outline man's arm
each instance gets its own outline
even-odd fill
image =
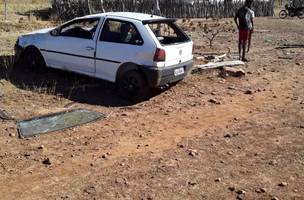
[[[234,18],[235,24],[236,24],[238,29],[239,29],[238,19],[238,15],[236,14]]]
[[[253,32],[254,28],[254,22],[255,14],[253,10],[251,10],[250,13],[251,13],[251,17],[250,20],[252,25],[252,29],[251,32]]]

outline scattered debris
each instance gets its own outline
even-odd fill
[[[278,186],[283,187],[287,186],[289,184],[286,182],[282,182],[278,184]]]
[[[206,64],[202,65],[198,65],[193,69],[191,73],[194,74],[200,72],[204,70],[217,68],[230,66],[235,66],[244,65],[246,64],[242,61],[237,60],[234,60],[230,61],[214,62],[210,62]]]
[[[217,105],[221,104],[221,102],[215,99],[210,99],[209,102],[215,104],[219,104]]]
[[[242,194],[246,194],[246,191],[244,190],[237,190],[236,193],[240,195]]]
[[[6,111],[2,110],[0,110],[0,119],[5,120],[15,120],[13,118],[8,115]]]
[[[224,138],[231,138],[233,136],[231,134],[228,134],[224,135]]]
[[[294,63],[299,66],[301,66],[303,64],[299,62]]]
[[[197,156],[198,154],[197,150],[189,149],[189,155],[193,157]]]
[[[229,76],[238,77],[245,76],[245,74],[246,74],[244,70],[237,68],[228,67],[224,67],[220,72],[220,74],[219,75],[224,78]]]
[[[90,111],[85,109],[76,109],[67,111],[51,114],[18,122],[18,130],[21,138],[31,137],[40,134],[48,133],[56,131],[70,128],[88,123],[99,120],[105,118],[104,114],[97,112]]]
[[[251,95],[253,94],[253,91],[251,90],[246,90],[244,93],[244,94]]]
[[[259,188],[255,190],[257,194],[258,193],[266,193],[267,190],[264,188]]]
[[[239,195],[235,198],[238,200],[243,200],[244,198],[244,196],[243,195]]]
[[[273,160],[268,163],[268,164],[272,166],[274,166],[278,164],[279,163],[275,160]]]
[[[225,52],[225,54],[219,55],[218,56],[213,54],[206,54],[202,56],[196,57],[197,60],[199,60],[206,61],[204,60],[215,62],[223,61],[225,57],[226,59],[227,55]]]
[[[42,162],[44,165],[51,165],[51,162],[49,158],[44,159]]]
[[[234,186],[230,186],[229,185],[228,190],[232,191],[232,192],[236,190]]]
[[[221,178],[217,178],[216,180],[215,178],[215,182],[221,182],[223,180]]]
[[[69,108],[73,107],[76,103],[74,102],[72,102],[67,104],[63,107],[65,108]]]
[[[188,181],[188,185],[193,186],[194,186],[198,184],[196,182]]]
[[[94,186],[90,186],[86,188],[85,187],[84,192],[88,194],[92,194],[96,193],[96,188]]]
[[[234,60],[232,61],[215,62],[210,62],[204,65],[202,65],[196,66],[199,68],[203,70],[205,69],[209,69],[221,67],[228,66],[235,66],[244,65],[246,64],[242,61],[238,60]]]
[[[9,133],[10,138],[11,137],[15,137],[17,135],[14,133]]]
[[[294,58],[291,56],[278,56],[278,59],[282,59],[291,60]]]
[[[304,44],[282,44],[284,45],[274,48],[276,49],[280,49],[295,48],[304,48]]]

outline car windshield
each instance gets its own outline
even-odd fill
[[[147,24],[152,31],[158,40],[162,45],[168,45],[178,43],[183,43],[189,41],[190,39],[175,23],[171,22],[155,22]]]

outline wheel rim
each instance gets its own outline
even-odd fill
[[[31,59],[30,62],[30,66],[31,68],[35,68],[37,65],[37,59],[34,53],[31,53],[30,58]]]
[[[132,95],[136,94],[136,90],[137,92],[140,87],[139,86],[139,82],[136,77],[132,75],[129,75],[124,79],[123,84],[123,88],[129,93],[127,94],[132,94]]]
[[[34,70],[38,70],[36,71],[40,72],[44,69],[45,65],[42,57],[39,52],[38,52],[34,50],[28,50],[26,54],[25,55],[25,59],[26,65],[29,69]]]
[[[279,17],[282,18],[282,19],[287,17],[287,12],[286,11],[282,11],[279,13]]]

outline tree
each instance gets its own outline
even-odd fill
[[[161,14],[161,12],[159,4],[159,0],[155,0],[153,10],[153,14],[155,14],[160,16]]]
[[[103,0],[100,0],[101,8],[102,12],[105,13],[106,12],[104,8],[104,4]]]

